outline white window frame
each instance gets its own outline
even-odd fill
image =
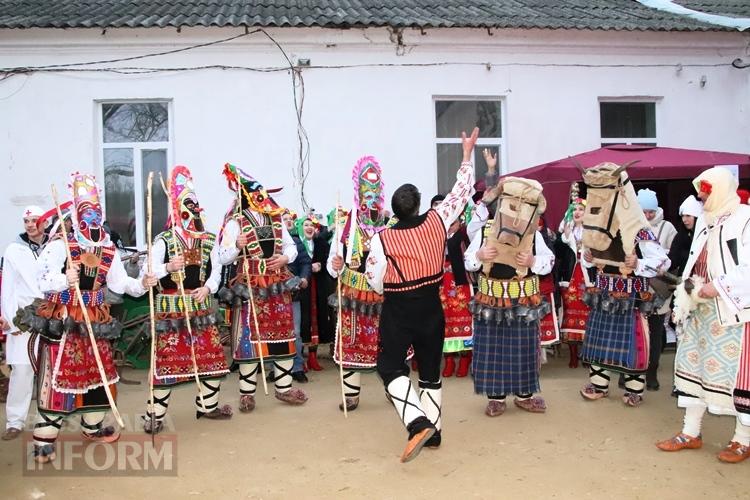
[[[660,127],[659,118],[659,107],[662,97],[652,96],[621,96],[617,97],[599,97],[597,103],[599,120],[600,142],[602,147],[620,144],[629,145],[648,143],[657,146]],[[654,137],[626,138],[605,138],[601,137],[601,103],[654,103],[655,107],[654,111],[655,131],[656,135]]]
[[[101,201],[103,213],[106,214],[106,195],[104,189],[104,149],[133,149],[134,193],[135,198],[136,246],[140,251],[147,247],[146,236],[146,220],[144,207],[142,201],[145,196],[143,189],[142,152],[152,150],[166,150],[167,156],[167,173],[169,173],[173,164],[174,125],[173,100],[169,98],[151,98],[147,99],[95,99],[96,130],[98,150],[97,155],[97,169],[101,190]],[[168,121],[168,141],[152,142],[127,142],[105,143],[103,135],[103,105],[112,104],[148,104],[151,103],[167,103]],[[154,178],[153,190],[162,189],[158,178]]]
[[[433,163],[435,167],[434,175],[435,185],[439,190],[439,183],[437,149],[437,145],[444,144],[456,144],[461,145],[462,141],[461,137],[451,138],[441,138],[437,136],[437,120],[435,116],[435,108],[436,102],[443,101],[499,101],[501,105],[501,112],[500,116],[501,124],[501,137],[497,138],[485,138],[481,137],[481,131],[478,139],[472,152],[471,161],[474,166],[475,172],[475,180],[484,180],[477,178],[475,155],[476,147],[487,146],[498,147],[499,154],[497,159],[499,164],[498,175],[506,175],[508,168],[508,154],[506,146],[506,140],[507,130],[506,125],[507,101],[504,95],[435,95],[432,99],[431,113],[433,124]],[[471,133],[471,130],[466,130],[467,134]]]

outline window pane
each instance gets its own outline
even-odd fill
[[[148,172],[154,172],[154,176],[152,188],[152,237],[154,237],[165,229],[167,223],[168,207],[168,203],[167,198],[161,186],[159,175],[160,173],[166,185],[168,179],[167,166],[167,155],[166,150],[142,150],[142,167],[143,173],[142,177],[143,209],[144,217],[147,213],[146,204]]]
[[[646,142],[628,142],[627,145],[656,147],[658,143]],[[606,143],[601,143],[601,147],[614,146],[619,145],[623,145],[623,143],[613,142],[604,142]]]
[[[161,142],[168,141],[168,108],[167,103],[155,103],[132,103],[102,104],[103,137],[104,143],[131,142]]]
[[[487,170],[487,165],[484,158],[483,151],[484,149],[488,149],[495,157],[497,161],[496,172],[501,172],[501,166],[498,146],[476,146],[474,150],[475,178],[476,181],[484,181]]]
[[[501,138],[501,101],[435,101],[437,138],[459,138],[462,132],[470,133],[475,126],[480,128],[480,137],[487,138]]]
[[[428,202],[431,197],[436,194],[447,194],[456,182],[456,174],[460,165],[463,156],[461,144],[437,144],[438,185],[438,193],[423,193],[424,202]]]
[[[637,138],[656,137],[655,122],[655,103],[601,102],[600,107],[601,138]]]
[[[134,196],[134,183],[133,150],[129,148],[119,148],[115,149],[104,149],[104,167],[106,210],[106,216],[111,232],[119,234],[124,246],[134,246],[136,242],[135,234],[136,230]]]

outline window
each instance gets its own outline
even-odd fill
[[[437,161],[438,193],[447,194],[455,183],[457,170],[462,159],[461,131],[469,133],[475,126],[480,128],[480,135],[474,151],[472,160],[475,166],[475,173],[477,180],[484,179],[487,169],[482,152],[484,148],[490,149],[498,158],[498,171],[503,172],[504,163],[501,159],[505,152],[503,137],[501,100],[497,98],[440,98],[435,100],[436,145]]]
[[[656,103],[652,100],[640,102],[612,101],[600,101],[600,116],[601,142],[602,146],[617,144],[634,144],[655,146],[657,142],[656,137]]]
[[[105,217],[111,230],[119,234],[124,245],[129,247],[146,246],[145,218],[146,214],[146,184],[149,171],[154,173],[152,234],[156,235],[165,228],[168,210],[167,198],[162,189],[159,180],[159,173],[167,181],[168,167],[170,155],[169,101],[153,102],[111,102],[101,103],[102,146],[101,157],[104,174],[104,191]]]

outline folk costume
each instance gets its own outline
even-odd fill
[[[563,223],[561,235],[556,248],[556,256],[558,275],[558,282],[561,292],[563,307],[563,314],[561,326],[562,341],[568,345],[570,350],[569,368],[577,368],[579,359],[578,350],[583,341],[590,310],[584,301],[587,288],[592,287],[592,271],[582,265],[583,243],[583,224],[574,222],[573,213],[577,207],[581,210],[585,210],[586,201],[578,197],[571,203]]]
[[[328,273],[341,281],[342,310],[340,330],[342,358],[340,359],[338,337],[334,349],[334,361],[338,364],[343,364],[346,403],[348,412],[357,408],[361,390],[361,373],[374,371],[377,364],[379,338],[379,323],[383,297],[370,286],[365,275],[367,259],[370,253],[372,238],[386,226],[385,215],[384,186],[381,167],[374,157],[366,156],[358,160],[352,171],[352,179],[354,186],[354,199],[353,208],[345,218],[336,241],[332,242],[326,266]],[[332,268],[333,258],[340,255],[344,260],[344,268],[337,272]],[[330,296],[331,306],[338,307],[336,294]],[[343,403],[339,405],[343,411]]]
[[[54,459],[55,442],[65,417],[81,413],[81,422],[84,439],[111,442],[119,438],[114,428],[102,426],[109,404],[93,351],[97,348],[113,396],[119,377],[113,360],[112,341],[120,336],[122,325],[108,313],[110,306],[104,300],[106,289],[119,294],[126,293],[135,297],[147,293],[141,281],[128,276],[119,255],[102,226],[102,215],[98,188],[93,175],[75,173],[71,175],[74,207],[71,212],[72,228],[67,243],[58,234],[45,246],[38,260],[39,271],[38,285],[45,298],[24,309],[22,322],[41,336],[37,375],[38,407],[39,416],[33,432],[36,459],[42,462]],[[74,288],[70,287],[65,273],[67,266],[66,243],[69,247],[73,263],[80,266],[79,285],[85,305],[78,303]],[[91,345],[81,308],[86,306],[96,339],[96,346]]]
[[[495,219],[476,235],[466,253],[466,268],[471,271],[480,270],[478,290],[470,306],[474,319],[474,347],[473,368],[475,393],[486,395],[489,399],[485,413],[492,417],[503,414],[506,407],[505,399],[508,394],[516,394],[515,404],[526,411],[541,413],[547,409],[543,398],[532,395],[539,390],[540,336],[539,321],[550,311],[550,305],[541,294],[539,276],[549,274],[554,263],[554,256],[537,229],[539,217],[546,207],[541,185],[536,181],[508,176],[495,188],[485,192],[485,204],[499,197]],[[497,249],[497,255],[492,262],[481,262],[476,254],[484,245]],[[515,264],[518,253],[531,253],[536,256],[530,269]]]
[[[560,300],[558,297],[558,288],[555,278],[554,273],[552,272],[547,274],[539,275],[540,286],[540,292],[542,296],[550,305],[548,312],[539,320],[540,336],[540,343],[542,347],[550,347],[560,343],[560,331],[557,310]],[[557,238],[556,233],[549,228],[544,220],[544,216],[540,216],[538,224],[538,230],[542,236],[544,242],[548,249],[552,252]],[[542,362],[546,364],[546,350],[542,349]]]
[[[675,359],[675,386],[678,393],[678,406],[685,408],[684,426],[682,431],[673,438],[656,444],[661,450],[670,451],[702,447],[701,423],[706,410],[716,415],[733,415],[736,419],[735,433],[729,444],[718,456],[721,461],[735,463],[750,457],[750,283],[750,207],[741,204],[736,192],[737,180],[727,168],[715,167],[704,172],[695,179],[694,185],[705,201],[703,218],[698,219],[688,261],[682,276],[683,282],[675,293],[675,317],[681,333]],[[704,284],[712,284],[717,297],[706,296],[701,291]]]
[[[679,214],[683,219],[687,216],[691,218],[687,222],[693,222],[690,228],[683,222],[678,230],[670,248],[669,255],[671,262],[670,272],[675,274],[681,276],[689,258],[689,254],[692,243],[697,221],[703,214],[703,204],[692,195],[691,195],[683,201],[679,208]]]
[[[395,224],[372,237],[366,268],[366,276],[369,284],[376,292],[385,294],[380,320],[380,350],[377,360],[377,370],[384,383],[387,393],[409,434],[409,442],[401,460],[408,461],[415,457],[423,446],[435,447],[440,445],[441,437],[442,386],[440,376],[440,368],[445,329],[445,320],[439,295],[439,288],[442,280],[447,230],[462,212],[473,191],[474,171],[471,162],[463,162],[458,171],[456,184],[439,206],[422,214],[400,220]],[[419,370],[419,392],[415,390],[409,378],[409,368],[405,362],[409,346],[413,346]]]
[[[318,331],[318,345],[329,345],[329,351],[333,350],[335,343],[336,312],[328,303],[329,296],[336,291],[335,281],[326,271],[326,265],[330,252],[331,242],[333,238],[332,229],[324,225],[316,216],[313,221],[316,227],[312,248],[313,252],[311,260],[315,268],[314,277],[316,284],[316,316]]]
[[[24,429],[33,393],[34,371],[30,354],[36,352],[35,344],[36,336],[32,336],[30,332],[20,330],[14,319],[16,312],[28,306],[36,299],[41,298],[37,281],[38,268],[37,261],[46,237],[39,243],[34,241],[24,232],[6,248],[3,258],[3,286],[0,290],[0,309],[5,313],[11,328],[4,332],[7,336],[5,343],[6,361],[11,368],[6,407],[6,432],[2,439],[13,439]],[[36,206],[29,206],[23,210],[23,219],[39,219],[44,213],[42,209]]]
[[[472,285],[464,263],[465,252],[470,243],[465,226],[460,222],[456,222],[449,230],[453,229],[453,233],[448,235],[444,265],[444,272],[440,289],[440,297],[445,317],[445,337],[443,345],[445,364],[442,377],[450,377],[455,373],[457,377],[464,377],[468,375],[472,357],[472,317],[468,306],[473,294]],[[456,357],[460,358],[456,370]]]
[[[200,390],[205,408],[201,404],[200,397],[195,396],[196,418],[224,419],[232,416],[231,406],[218,404],[221,379],[229,372],[215,318],[216,306],[212,296],[217,292],[221,276],[221,267],[215,235],[205,231],[201,208],[195,191],[191,171],[186,166],[176,166],[172,170],[167,188],[169,197],[169,220],[170,229],[156,236],[152,249],[152,270],[159,280],[158,293],[155,298],[156,330],[157,335],[154,377],[154,428],[150,414],[151,404],[149,400],[143,428],[149,433],[157,433],[162,429],[173,387],[183,384],[194,384],[196,372],[200,382]],[[168,271],[168,263],[178,255],[185,256],[184,270]],[[191,295],[202,287],[207,288],[209,293],[203,301],[199,301]],[[185,307],[189,312],[192,336],[185,323]],[[185,301],[180,293],[178,281],[183,281]],[[148,268],[144,263],[142,274]]]
[[[311,265],[312,261],[302,241],[297,234],[294,222],[297,216],[292,210],[285,209],[282,217],[287,228],[296,246],[297,252],[297,256],[294,261],[289,263],[288,268],[293,275],[299,278],[301,282],[310,282],[312,273]],[[303,343],[301,335],[302,320],[301,299],[300,294],[302,287],[298,290],[292,292],[293,321],[295,334],[295,354],[293,363],[292,376],[293,380],[303,383],[310,382],[305,374],[306,368],[303,356]]]
[[[308,353],[307,360],[307,366],[309,370],[319,371],[324,370],[317,359],[317,351],[320,340],[321,331],[327,322],[327,301],[328,295],[325,288],[321,290],[321,282],[318,277],[323,267],[323,263],[316,261],[321,264],[319,272],[313,272],[312,265],[316,263],[314,256],[319,259],[319,252],[317,252],[320,241],[313,233],[309,238],[305,233],[304,228],[305,222],[309,221],[314,227],[319,225],[313,217],[301,217],[295,220],[295,228],[305,254],[310,261],[310,273],[307,287],[299,291],[299,298],[301,315],[300,334],[303,343],[307,348]],[[322,292],[324,296],[322,302],[318,298]],[[298,258],[300,252],[298,247]]]
[[[660,386],[657,377],[659,362],[663,346],[666,340],[665,319],[671,308],[671,293],[667,296],[662,297],[664,303],[659,309],[648,316],[650,349],[649,350],[649,364],[646,376],[646,386],[648,390],[658,390]],[[638,190],[638,201],[645,213],[654,212],[653,216],[649,221],[652,231],[662,248],[668,253],[677,234],[677,231],[671,222],[664,220],[664,211],[658,204],[658,200],[655,192],[648,189]]]
[[[236,264],[236,274],[219,294],[223,301],[233,304],[232,335],[232,359],[239,367],[240,411],[249,412],[254,409],[261,348],[264,360],[273,362],[273,377],[276,398],[289,404],[303,404],[308,398],[302,390],[292,387],[293,359],[296,353],[291,293],[299,285],[299,278],[293,276],[286,266],[273,270],[267,268],[269,258],[285,255],[290,263],[297,257],[297,249],[282,220],[283,208],[279,207],[260,183],[237,167],[226,163],[223,171],[231,191],[240,192],[241,204],[235,199],[226,215],[220,235],[220,261],[223,265]],[[249,239],[247,245],[240,250],[236,244],[241,230]],[[248,287],[252,288],[252,303]]]
[[[650,287],[649,279],[669,267],[669,259],[653,233],[639,205],[624,166],[603,163],[585,171],[584,180],[587,186],[587,203],[584,217],[583,246],[592,253],[593,262],[583,259],[583,267],[597,267],[595,286],[583,299],[591,309],[585,333],[581,354],[582,361],[590,364],[590,382],[579,391],[586,400],[596,400],[608,396],[611,370],[624,373],[626,391],[622,401],[629,407],[639,406],[642,402],[649,357],[649,345],[647,316],[656,310],[661,304],[655,303],[656,296]],[[625,265],[626,257],[637,255],[637,265],[633,270]]]

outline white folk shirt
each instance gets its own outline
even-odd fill
[[[24,241],[20,240],[10,244],[4,254],[2,293],[0,299],[0,308],[3,312],[5,319],[10,323],[10,328],[7,332],[6,349],[6,360],[9,365],[31,365],[28,354],[29,332],[20,332],[17,326],[13,322],[16,312],[32,303],[34,299],[42,297],[37,281],[37,259],[34,253]]]
[[[486,205],[481,201],[474,206],[474,211],[467,227],[467,235],[470,242],[473,241],[475,235],[481,230],[482,230],[489,219],[489,211]]]
[[[168,263],[165,263],[166,245],[163,238],[158,238],[154,243],[152,247],[152,270],[157,279],[161,279],[169,274],[166,267]],[[217,293],[221,278],[221,269],[222,265],[220,261],[218,245],[215,244],[210,253],[211,269],[211,274],[206,280],[204,284],[209,290],[211,294]],[[140,272],[141,278],[147,271],[147,266],[145,261]]]
[[[535,231],[534,251],[535,259],[533,264],[530,269],[531,273],[540,276],[549,274],[552,270],[555,260],[554,255],[545,242],[541,232]],[[470,272],[478,271],[483,263],[477,257],[477,253],[481,248],[483,240],[482,231],[478,231],[475,235],[465,253],[464,260],[466,270]]]
[[[668,270],[671,263],[664,248],[656,241],[652,240],[640,240],[636,242],[640,249],[642,257],[638,259],[638,263],[633,273],[637,276],[648,278],[654,277],[661,271]],[[584,268],[589,268],[594,267],[594,264],[582,258],[581,262]]]
[[[451,225],[462,213],[466,204],[474,192],[473,186],[474,182],[474,170],[472,162],[463,162],[457,173],[457,180],[451,191],[435,210],[443,221],[446,232]],[[383,281],[387,267],[387,261],[379,235],[375,234],[371,240],[370,251],[366,265],[366,279],[375,292],[383,294]]]
[[[40,292],[61,292],[69,288],[66,276],[62,270],[67,258],[65,244],[62,239],[57,239],[47,244],[38,260],[39,268],[38,283]],[[106,277],[106,288],[117,294],[125,293],[134,297],[142,296],[147,291],[142,285],[140,280],[128,276],[119,254],[116,251]],[[90,249],[81,246],[82,252]]]
[[[707,227],[703,218],[698,219],[688,261],[683,272],[683,281],[692,275],[694,264],[705,246],[707,253],[708,276],[720,294],[716,299],[719,321],[722,326],[730,326],[750,322],[750,206],[741,205],[730,215],[718,218],[715,224]],[[730,252],[730,247],[736,247],[736,253]],[[737,255],[737,262],[733,256]]]
[[[226,224],[219,245],[219,260],[222,265],[228,265],[233,263],[240,254],[240,249],[237,248],[236,243],[240,227],[235,219],[231,219]],[[297,248],[295,243],[284,224],[282,224],[282,254],[288,257],[288,263],[292,263],[297,258]]]

